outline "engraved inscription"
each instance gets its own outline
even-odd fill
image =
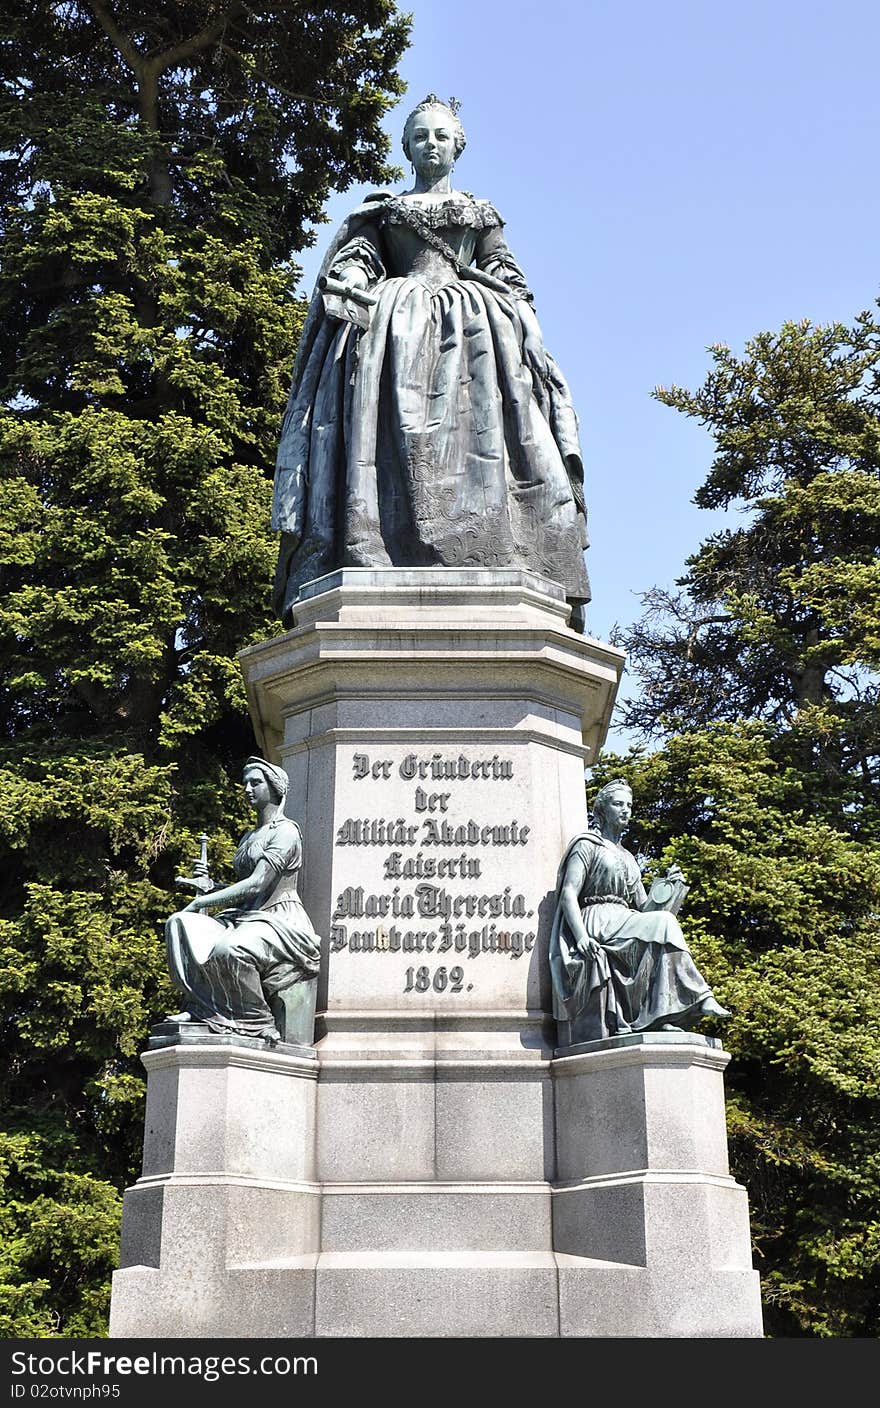
[[[405,994],[453,994],[473,991],[476,984],[465,979],[477,959],[477,974],[494,960],[519,961],[535,946],[534,911],[516,883],[505,883],[511,875],[527,875],[532,828],[514,815],[516,795],[503,785],[515,779],[514,759],[497,755],[473,758],[462,753],[434,751],[389,757],[358,751],[352,755],[352,779],[377,813],[347,816],[336,829],[336,847],[356,847],[363,856],[356,870],[363,883],[348,883],[338,894],[332,917],[330,951],[370,957],[373,962],[397,954],[450,955],[462,960],[451,967],[416,965],[405,969],[400,990]],[[383,815],[383,790],[390,804]],[[374,872],[370,852],[377,852]]]

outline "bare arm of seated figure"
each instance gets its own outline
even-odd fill
[[[250,875],[230,885],[196,897],[182,912],[198,912],[212,908],[239,906],[266,896],[270,894],[277,878],[277,871],[266,859],[260,859]]]
[[[575,937],[578,950],[586,956],[595,956],[599,949],[599,945],[587,935],[582,918],[580,906],[580,895],[586,879],[586,868],[579,856],[575,855],[568,861],[560,894],[560,905],[571,934]]]

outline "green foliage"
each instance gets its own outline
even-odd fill
[[[0,658],[0,1025],[7,1062],[0,1084],[0,1334],[105,1334],[109,1272],[116,1261],[121,1189],[138,1171],[144,1089],[138,1059],[149,1025],[176,1002],[167,981],[161,935],[177,872],[189,865],[201,829],[212,833],[212,869],[222,875],[247,818],[234,798],[240,762],[253,748],[236,653],[276,629],[269,597],[276,548],[268,527],[274,449],[303,311],[292,256],[307,245],[329,191],[390,176],[381,117],[403,89],[395,71],[409,28],[390,0],[339,0],[308,7],[188,0],[184,4],[12,0],[0,59]]]
[[[0,1134],[0,1224],[4,1253],[0,1269],[0,1332],[6,1339],[52,1336],[93,1337],[105,1334],[109,1303],[108,1272],[116,1263],[122,1197],[112,1183],[92,1172],[68,1172],[69,1164],[83,1165],[84,1153],[81,1143],[75,1143],[58,1114],[30,1109],[27,1130],[13,1127]],[[130,1103],[129,1118],[143,1117],[142,1099]]]
[[[880,664],[880,562],[880,324],[867,312],[850,328],[786,324],[780,335],[762,334],[749,343],[741,359],[721,345],[712,349],[713,369],[696,393],[674,387],[657,393],[659,398],[711,428],[718,450],[711,472],[694,501],[707,508],[736,506],[747,515],[745,525],[713,535],[689,561],[678,593],[648,592],[644,620],[626,636],[646,688],[629,710],[627,723],[650,736],[721,719],[762,718],[795,730],[800,743],[809,748],[803,715],[808,705],[825,715],[827,727],[814,733],[812,759],[820,787],[833,789],[835,806],[843,788],[872,792],[876,779],[876,713],[880,697],[875,672]]]
[[[733,1014],[723,1033],[733,1057],[727,1080],[732,1168],[749,1190],[757,1267],[762,1275],[767,1331],[777,1335],[870,1336],[880,1331],[880,846],[880,733],[877,728],[878,548],[880,541],[880,341],[877,323],[865,313],[851,329],[792,324],[750,342],[742,359],[715,347],[712,372],[698,392],[662,391],[659,398],[712,426],[718,456],[696,502],[707,507],[738,505],[747,511],[745,526],[711,537],[689,560],[680,595],[649,592],[646,617],[622,638],[645,688],[627,722],[664,746],[604,760],[593,781],[623,773],[635,787],[636,819],[630,843],[654,864],[680,863],[691,885],[682,923],[699,965]]]

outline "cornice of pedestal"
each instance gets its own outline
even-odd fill
[[[228,1044],[214,1044],[207,1037],[202,1044],[176,1043],[141,1052],[141,1061],[149,1073],[163,1069],[227,1069],[231,1067],[255,1070],[273,1074],[294,1075],[315,1081],[319,1075],[317,1054],[310,1057],[290,1054],[267,1045],[264,1049]]]
[[[403,700],[445,703],[460,697],[472,702],[526,700],[538,710],[557,711],[577,720],[577,747],[582,729],[586,762],[596,756],[607,730],[624,662],[621,650],[567,628],[568,607],[558,585],[522,571],[489,572],[483,569],[343,569],[306,586],[294,610],[294,629],[246,649],[239,656],[261,745],[275,755],[286,735],[286,718],[355,698],[377,708]]]

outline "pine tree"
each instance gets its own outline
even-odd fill
[[[236,798],[240,763],[253,746],[235,654],[247,643],[279,630],[269,605],[275,548],[268,526],[274,448],[304,304],[296,299],[294,253],[306,246],[329,190],[391,176],[380,119],[403,89],[395,71],[409,31],[391,0],[259,4],[204,0],[142,5],[96,0],[55,4],[12,0],[0,55],[0,227],[4,257],[0,301],[0,665],[4,695],[0,711],[0,1030],[8,1062],[0,1087],[0,1334],[102,1335],[118,1241],[120,1189],[137,1173],[144,1093],[139,1061],[148,1027],[174,1000],[165,973],[160,922],[173,906],[173,876],[191,861],[201,829],[213,834],[212,871],[225,875],[246,817]]]
[[[880,324],[867,312],[851,327],[787,323],[778,335],[765,333],[750,342],[742,359],[721,345],[712,349],[713,368],[699,391],[659,390],[658,398],[711,428],[718,450],[708,478],[694,498],[700,508],[737,508],[747,517],[744,526],[714,534],[689,561],[677,593],[648,592],[644,619],[625,636],[643,682],[642,694],[627,710],[626,723],[649,736],[719,720],[762,718],[786,735],[802,768],[814,769],[816,805],[828,804],[835,816],[851,800],[855,806],[850,825],[876,830],[880,617]]]
[[[660,399],[711,427],[717,456],[696,500],[701,506],[741,508],[745,523],[712,536],[689,560],[677,593],[648,592],[645,617],[621,637],[644,689],[627,711],[628,723],[663,746],[605,762],[596,780],[623,770],[635,785],[637,820],[630,843],[652,860],[678,861],[693,886],[682,919],[699,964],[733,1014],[723,1033],[733,1057],[727,1080],[732,1167],[749,1189],[757,1266],[762,1276],[767,1330],[778,1335],[875,1336],[880,1328],[880,919],[880,741],[877,668],[880,663],[880,328],[868,313],[849,328],[791,324],[752,340],[740,358],[724,347],[712,348],[713,368],[699,391],[661,390]]]

